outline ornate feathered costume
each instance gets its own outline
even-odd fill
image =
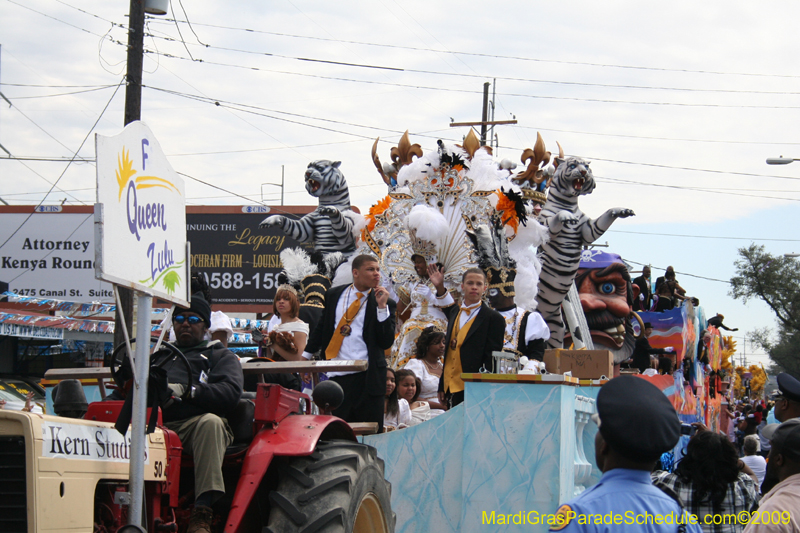
[[[445,288],[458,300],[460,296],[461,277],[466,270],[477,265],[479,256],[466,233],[496,217],[500,222],[499,231],[504,239],[513,239],[506,248],[507,254],[517,262],[519,274],[525,276],[524,304],[529,309],[535,308],[535,298],[540,268],[535,249],[547,240],[546,230],[538,222],[527,217],[529,210],[518,186],[511,181],[509,171],[498,167],[492,159],[490,148],[480,146],[476,136],[471,130],[462,146],[449,146],[439,141],[439,150],[424,155],[418,145],[411,145],[406,134],[392,153],[397,171],[395,189],[369,210],[358,253],[370,253],[380,258],[382,272],[388,274],[392,286],[402,302],[406,299],[412,307],[412,318],[403,326],[392,353],[392,362],[396,367],[413,354],[413,342],[422,326],[440,322],[443,328],[447,321],[436,312],[437,303],[434,292],[415,271],[412,255],[423,255],[428,263],[440,263],[444,268]],[[386,180],[382,165],[373,150],[373,159],[382,176]]]
[[[514,353],[518,356],[524,355],[539,360],[543,359],[545,342],[549,337],[549,329],[539,313],[521,307],[515,303],[515,281],[517,277],[517,262],[511,257],[500,216],[493,216],[489,224],[478,225],[474,231],[467,232],[479,255],[479,266],[487,274],[489,303],[504,317],[506,324],[503,351]]]

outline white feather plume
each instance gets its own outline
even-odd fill
[[[516,303],[522,308],[533,311],[537,308],[536,298],[538,291],[539,278],[542,266],[538,253],[538,247],[549,240],[549,230],[531,217],[525,226],[520,225],[515,239],[509,243],[509,254],[517,262],[517,273],[515,281]]]
[[[446,219],[439,210],[423,204],[418,204],[413,207],[405,219],[406,224],[409,229],[416,231],[417,238],[427,241],[438,247],[449,233],[449,226]]]
[[[410,183],[424,179],[431,173],[433,169],[438,167],[439,161],[439,157],[437,151],[431,151],[400,169],[397,174],[397,186],[398,188],[407,186]]]
[[[317,267],[311,261],[307,252],[301,248],[287,248],[280,253],[280,258],[284,268],[284,271],[290,284],[294,286],[299,286],[300,281],[306,276],[317,272]]]
[[[352,234],[356,241],[360,238],[361,232],[366,225],[366,220],[364,216],[351,210],[342,210],[342,215],[350,219],[353,225],[352,230]]]
[[[334,274],[339,266],[344,262],[345,258],[343,252],[334,252],[325,254],[323,258],[323,262],[325,267],[325,272],[319,272],[330,279],[334,276]]]
[[[474,182],[474,190],[487,191],[492,191],[497,189],[506,184],[504,177],[507,173],[498,169],[490,154],[484,149],[480,149],[474,155],[470,163],[470,167],[467,176]]]
[[[520,224],[517,231],[517,237],[513,240],[519,244],[524,243],[531,246],[536,249],[549,241],[550,236],[549,229],[538,222],[535,217],[529,216],[525,225]]]
[[[349,284],[353,282],[352,269],[352,263],[356,256],[355,254],[348,258],[348,260],[344,262],[338,267],[332,280],[332,287]]]

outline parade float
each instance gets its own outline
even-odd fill
[[[596,188],[589,163],[579,157],[566,157],[560,145],[558,157],[552,158],[539,135],[535,147],[525,150],[520,159],[527,167],[520,173],[507,161],[498,163],[470,130],[460,146],[439,142],[436,150],[426,153],[405,134],[390,152],[391,163],[382,163],[375,143],[371,157],[389,193],[370,207],[361,221],[352,216],[354,247],[340,250],[351,255],[369,254],[379,258],[384,284],[398,300],[398,338],[387,360],[398,369],[408,360],[414,340],[425,325],[444,326],[446,318],[433,306],[429,282],[413,263],[415,255],[443,268],[446,288],[458,302],[461,275],[487,254],[474,234],[483,228],[499,227],[511,260],[516,264],[516,304],[541,314],[550,329],[549,348],[563,359],[582,351],[573,361],[588,361],[591,354],[603,354],[610,370],[581,380],[576,366],[564,374],[539,372],[540,366],[519,364],[519,354],[509,356],[515,363],[478,374],[462,374],[466,387],[464,403],[433,419],[399,431],[362,437],[384,458],[387,478],[393,485],[392,506],[397,515],[397,531],[498,531],[511,524],[528,524],[535,532],[548,530],[548,519],[561,503],[595,483],[600,476],[593,459],[594,424],[589,423],[599,387],[624,367],[646,322],[653,322],[652,347],[672,346],[676,371],[671,375],[642,376],[667,394],[683,422],[701,421],[716,429],[720,409],[723,341],[715,327],[705,329],[703,310],[689,303],[665,313],[634,313],[632,306],[638,287],[631,284],[630,267],[618,256],[589,248],[617,219],[634,215],[630,209],[612,208],[594,220],[578,209],[578,198]],[[351,283],[349,263],[343,262],[331,284]],[[501,256],[503,246],[488,252]]]

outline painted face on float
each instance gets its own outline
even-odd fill
[[[600,269],[580,269],[576,277],[580,299],[594,343],[615,350],[622,348],[625,343],[625,338],[630,328],[628,321],[632,311],[632,307],[629,298],[631,291],[631,282],[624,265],[620,264],[614,264],[606,268]]]

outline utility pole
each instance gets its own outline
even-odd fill
[[[485,81],[484,86],[483,101],[482,114],[481,125],[480,142],[481,146],[486,146],[486,139],[488,116],[489,92],[490,83]]]
[[[143,65],[143,36],[145,12],[144,7],[144,0],[130,0],[126,82],[126,92],[124,126],[141,118],[141,92]]]
[[[746,335],[745,335],[743,343],[742,364],[743,367],[747,368],[746,349],[747,339]]]
[[[124,122],[125,126],[134,121],[141,119],[141,92],[143,65],[143,35],[145,14],[144,5],[144,0],[130,0],[126,82],[126,92]],[[115,318],[114,346],[118,346],[125,342],[125,335],[122,330],[124,326],[120,315],[124,316],[129,338],[133,337],[133,304],[134,298],[132,290],[119,286],[118,289],[121,307],[117,311]]]
[[[492,86],[492,97],[490,103],[490,121],[493,122],[495,121],[495,113],[496,91],[496,79],[493,79]],[[497,137],[494,132],[494,125],[493,123],[489,131],[489,144],[491,148],[496,148],[499,144],[497,141]]]
[[[492,120],[489,120],[489,88],[491,84],[488,82],[484,82],[482,113],[482,119],[478,122],[451,122],[449,127],[476,126],[480,126],[480,146],[486,146],[487,128],[488,126],[492,126],[492,132],[494,125],[500,125],[517,124],[517,120],[494,121],[492,115]],[[494,108],[494,102],[492,102],[492,108]]]

